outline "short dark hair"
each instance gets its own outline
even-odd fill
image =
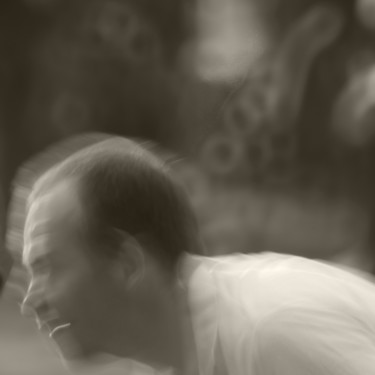
[[[200,246],[197,221],[184,190],[171,174],[167,165],[146,148],[131,140],[120,137],[115,137],[87,147],[75,153],[43,174],[36,182],[30,196],[32,200],[48,191],[61,182],[71,178],[78,181],[79,192],[87,219],[87,226],[89,238],[101,243],[105,240],[109,240],[108,231],[112,229],[121,230],[135,237],[143,235],[152,240],[153,246],[149,246],[148,250],[154,252],[154,257],[165,265],[174,269],[181,255],[187,252],[199,252]]]

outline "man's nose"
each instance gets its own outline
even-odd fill
[[[27,292],[21,304],[20,305],[21,310],[21,314],[25,316],[30,318],[34,318],[36,316],[35,307],[33,307],[30,301],[31,297],[29,292]]]
[[[44,306],[42,295],[40,288],[35,288],[35,284],[31,283],[22,302],[21,307],[21,312],[24,316],[29,317],[35,318],[38,313],[43,309],[43,304]]]

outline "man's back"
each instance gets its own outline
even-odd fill
[[[194,258],[198,266],[190,280],[190,298],[193,311],[193,319],[201,373],[205,375],[215,373],[214,363],[221,359],[224,363],[228,374],[280,375],[357,374],[366,375],[375,373],[375,286],[369,279],[327,264],[292,256],[269,253],[251,255],[236,255],[213,258]],[[218,355],[218,348],[223,355]]]

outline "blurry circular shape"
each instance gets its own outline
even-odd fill
[[[90,109],[88,105],[81,96],[76,95],[70,92],[66,92],[59,95],[53,104],[51,110],[51,118],[53,126],[57,128],[63,133],[67,133],[69,134],[71,130],[75,131],[81,130],[86,128],[89,122],[90,114]]]
[[[119,38],[123,39],[128,37],[138,25],[139,21],[134,12],[128,4],[115,1],[107,1],[97,4],[93,11],[92,20],[94,24],[95,30],[100,38],[104,41],[115,42],[119,40]]]
[[[362,25],[371,30],[375,29],[375,0],[357,0],[356,3],[356,11]]]
[[[196,68],[199,75],[205,80],[209,80],[230,81],[239,77],[243,76],[254,63],[267,51],[270,46],[270,39],[266,28],[258,12],[258,6],[254,1],[234,0],[203,0],[198,2],[197,9],[197,47]]]
[[[128,3],[119,1],[107,1],[96,5],[92,11],[87,17],[86,26],[90,33],[94,34],[97,41],[102,44],[113,48],[115,52],[119,54],[126,59],[131,61],[138,62],[144,61],[154,56],[157,52],[157,41],[156,34],[152,28],[142,20],[134,9]]]
[[[240,165],[243,160],[244,152],[242,140],[240,138],[232,137],[228,135],[216,134],[209,139],[203,147],[201,155],[202,161],[204,165],[208,170],[210,172],[217,175],[224,175],[233,172]]]
[[[202,80],[207,81],[215,81],[219,80],[224,81],[232,81],[231,71],[233,70],[233,66],[230,62],[226,63],[222,61],[223,59],[219,52],[213,48],[209,45],[201,45],[198,57],[194,60],[196,64],[196,68],[197,72]]]
[[[259,129],[263,122],[265,111],[265,104],[262,95],[256,91],[253,92],[245,90],[240,90],[240,91],[227,106],[224,110],[224,116],[223,121],[227,130],[241,136],[245,135],[250,136]]]

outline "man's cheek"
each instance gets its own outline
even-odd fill
[[[82,297],[84,297],[85,292],[81,289],[80,285],[67,278],[60,280],[52,280],[49,284],[49,295],[51,296],[51,300],[53,304],[61,309],[68,310],[77,305],[77,303],[82,303]]]

